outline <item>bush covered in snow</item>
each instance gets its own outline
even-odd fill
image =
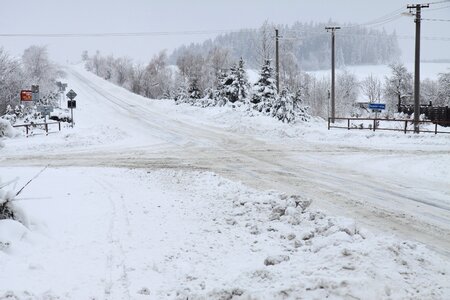
[[[14,219],[14,210],[12,206],[12,201],[14,198],[14,193],[11,191],[6,191],[5,188],[9,183],[3,183],[0,177],[0,220],[5,219]]]
[[[17,131],[12,127],[11,123],[7,120],[1,119],[0,117],[0,138],[3,137],[14,137],[17,133]]]

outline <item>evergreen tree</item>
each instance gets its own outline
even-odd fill
[[[294,107],[293,98],[291,94],[288,90],[284,89],[283,89],[281,93],[274,103],[272,110],[272,116],[282,121],[283,122],[288,123],[293,122],[295,118],[294,111]]]
[[[217,76],[217,84],[216,88],[213,92],[213,98],[215,102],[215,106],[224,106],[228,101],[227,94],[226,96],[227,90],[226,82],[227,82],[229,78],[228,73],[224,71],[220,71]]]
[[[193,78],[191,81],[187,93],[188,91],[189,102],[192,104],[194,104],[197,100],[201,98],[201,93],[198,84],[198,80],[197,78]]]
[[[254,108],[255,109],[261,112],[270,113],[272,107],[277,95],[276,86],[274,78],[274,71],[270,64],[270,60],[266,60],[261,70],[259,80],[254,84],[251,102]]]
[[[295,93],[293,97],[293,108],[296,120],[307,121],[309,121],[311,117],[310,116],[308,110],[309,112],[309,107],[303,104],[303,98],[301,89],[298,89]]]
[[[233,103],[237,101],[242,102],[248,97],[249,91],[249,85],[247,76],[244,67],[244,62],[242,58],[241,58],[238,64],[231,67],[230,71],[225,79],[223,83],[225,87],[226,95],[229,102]]]

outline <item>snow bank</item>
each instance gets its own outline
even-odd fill
[[[10,138],[15,136],[18,134],[16,130],[14,129],[9,121],[5,120],[0,118],[0,138],[3,137],[10,137]]]
[[[391,236],[371,233],[358,225],[354,220],[330,215],[310,208],[311,201],[300,195],[286,195],[273,191],[258,191],[208,172],[170,170],[136,170],[89,168],[47,169],[24,193],[24,197],[32,195],[40,201],[23,201],[23,208],[35,219],[45,218],[47,227],[32,226],[33,243],[20,244],[16,251],[0,250],[0,298],[37,299],[232,299],[325,299],[446,299],[450,293],[448,282],[450,263],[420,244],[399,240]],[[19,241],[28,233],[23,227],[6,222],[0,222],[0,237],[7,241]],[[31,168],[9,168],[10,173],[35,173]],[[51,182],[55,185],[50,190],[41,183]],[[73,182],[70,186],[62,186],[59,182]]]
[[[181,186],[188,186],[188,193],[201,194],[203,199],[210,199],[216,202],[216,207],[210,207],[216,212],[209,228],[210,232],[219,232],[221,236],[215,237],[221,241],[213,243],[212,247],[220,245],[226,250],[218,251],[226,254],[235,252],[234,261],[222,265],[224,273],[214,273],[214,267],[204,261],[210,268],[204,275],[198,272],[186,274],[186,278],[196,278],[194,280],[182,282],[182,288],[178,292],[177,299],[219,299],[239,296],[244,299],[331,298],[387,299],[391,298],[444,299],[450,292],[450,287],[446,281],[450,268],[450,264],[417,243],[402,241],[390,236],[373,234],[362,228],[351,219],[329,216],[320,211],[308,209],[310,201],[300,196],[289,196],[273,192],[259,192],[208,173],[196,173],[187,177],[178,173],[174,176]],[[214,190],[204,190],[205,186],[213,186]],[[235,265],[240,261],[246,261],[244,265]],[[215,259],[222,260],[220,252]],[[245,251],[234,251],[234,247]],[[207,241],[209,233],[204,233]]]

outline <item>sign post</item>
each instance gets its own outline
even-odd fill
[[[44,115],[44,122],[47,123],[47,116],[49,116],[51,111],[52,113],[53,111],[53,106],[49,105],[41,105],[37,107],[37,111]]]
[[[74,127],[73,110],[75,107],[76,109],[76,101],[74,100],[77,95],[72,89],[65,95],[70,99],[68,102],[68,108],[72,109],[71,110],[71,120],[72,128]]]
[[[386,105],[383,103],[369,103],[369,104],[368,108],[372,110],[375,114],[374,127],[374,131],[376,127],[376,120],[378,117],[378,113],[381,113],[383,109],[384,110]]]

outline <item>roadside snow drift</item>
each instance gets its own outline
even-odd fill
[[[309,208],[310,200],[301,195],[286,195],[271,191],[262,192],[222,178],[210,172],[167,170],[141,170],[90,168],[48,169],[29,186],[15,204],[28,214],[30,224],[28,229],[16,222],[8,220],[0,220],[0,299],[236,299],[284,299],[289,298],[346,299],[445,299],[450,295],[449,276],[450,264],[420,244],[400,240],[388,235],[374,234],[360,227],[354,220],[328,216],[323,212]],[[13,176],[20,174],[30,176],[40,170],[36,168],[5,168]]]

